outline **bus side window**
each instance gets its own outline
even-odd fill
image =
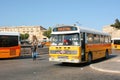
[[[105,36],[105,43],[109,43],[109,37],[107,36]]]
[[[111,37],[109,35],[109,43],[111,43]]]
[[[94,43],[100,43],[100,35],[96,34],[94,34]]]
[[[94,35],[90,33],[87,33],[87,42],[90,43],[94,43]]]
[[[104,37],[105,36],[101,35],[100,42],[103,43],[104,43]]]

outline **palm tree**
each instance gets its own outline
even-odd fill
[[[115,28],[120,29],[120,21],[117,19],[116,19],[114,24],[111,24],[111,26]]]

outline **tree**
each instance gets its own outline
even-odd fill
[[[52,28],[50,26],[49,29],[42,34],[48,38],[52,37],[51,36],[51,34]]]
[[[24,40],[24,34],[20,34],[21,41],[22,40]]]
[[[111,26],[115,28],[120,29],[120,21],[117,19],[116,19],[114,24],[111,24]]]
[[[24,34],[26,40],[27,39],[29,38],[29,34],[27,33]]]
[[[21,40],[24,40],[29,38],[29,34],[27,33],[23,34],[20,34]]]

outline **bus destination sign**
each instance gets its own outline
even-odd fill
[[[60,27],[59,26],[58,31],[71,31],[71,27]]]
[[[63,26],[65,27],[58,27],[53,29],[53,31],[74,31],[78,29],[75,27]]]

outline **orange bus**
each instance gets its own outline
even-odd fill
[[[111,53],[111,36],[108,34],[101,31],[98,31],[84,28],[74,25],[60,25],[58,26],[53,28],[51,35],[51,44],[49,48],[49,61],[65,62],[74,63],[81,63],[86,62],[91,63],[93,59],[94,60],[105,57],[108,58]]]
[[[20,55],[21,50],[20,43],[20,34],[17,32],[0,32],[0,58],[10,58],[19,57]]]
[[[120,49],[120,38],[114,38],[110,41],[112,41],[112,48],[115,49]]]

